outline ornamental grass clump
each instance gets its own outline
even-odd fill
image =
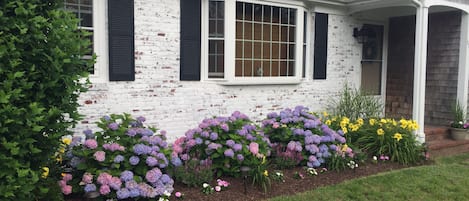
[[[269,138],[275,151],[273,154],[274,162],[276,157],[284,158],[291,161],[297,161],[297,165],[306,165],[309,167],[319,167],[327,162],[325,161],[337,154],[346,157],[352,157],[353,159],[354,154],[350,148],[344,150],[344,152],[339,152],[346,141],[342,131],[337,132],[330,128],[314,115],[309,112],[308,109],[302,106],[298,106],[293,109],[286,109],[278,113],[269,113],[266,119],[261,122],[265,133]],[[296,156],[299,153],[301,157]],[[288,152],[291,154],[284,154]]]
[[[259,132],[255,125],[246,115],[239,112],[234,112],[230,117],[216,117],[203,120],[198,127],[187,131],[184,137],[177,139],[173,145],[173,156],[178,156],[184,164],[192,160],[198,160],[205,164],[209,161],[214,172],[218,176],[241,176],[241,167],[250,167],[251,170],[254,170],[263,163],[265,163],[265,157],[270,155],[270,144],[269,139]]]
[[[83,142],[78,136],[73,138],[63,157],[66,172],[62,174],[62,178],[59,182],[59,185],[65,195],[72,194],[85,195],[85,197],[91,197],[98,196],[99,199],[114,199],[167,198],[173,190],[173,179],[166,173],[166,169],[170,163],[169,155],[171,151],[168,148],[164,130],[157,134],[155,128],[143,126],[145,118],[139,117],[136,119],[131,118],[127,113],[123,115],[117,115],[105,116],[96,124],[103,130],[94,133],[90,130],[84,131],[86,138]]]

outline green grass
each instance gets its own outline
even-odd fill
[[[469,200],[469,154],[464,154],[455,156],[436,159],[435,164],[433,165],[415,167],[394,171],[379,174],[363,178],[347,181],[337,185],[324,187],[292,196],[282,196],[271,199],[271,201],[276,201],[325,200],[329,201],[362,200],[385,200],[389,201],[396,200],[410,200],[414,201],[425,200]]]

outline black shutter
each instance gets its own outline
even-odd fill
[[[180,36],[181,39],[180,44],[180,80],[200,80],[200,69],[201,35],[201,0],[181,0],[180,15],[181,13],[180,24],[181,31]]]
[[[326,79],[327,63],[327,51],[328,29],[328,14],[320,13],[315,13],[315,28],[314,51],[314,72],[313,79]]]
[[[134,0],[108,0],[108,11],[109,33],[109,77],[110,81],[135,81],[134,52]]]

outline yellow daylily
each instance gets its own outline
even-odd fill
[[[364,124],[364,120],[362,118],[358,118],[360,119],[357,119],[357,123],[360,127],[361,126]]]
[[[377,130],[377,134],[380,135],[380,136],[385,134],[384,130],[380,128]]]
[[[326,117],[330,115],[325,111],[323,111],[323,116]]]
[[[326,120],[325,124],[329,126],[333,123],[332,122],[331,120]]]
[[[72,140],[69,138],[63,138],[62,141],[63,144],[70,145],[70,144]]]
[[[264,176],[267,177],[269,176],[268,170],[265,170],[263,173]]]
[[[376,124],[376,119],[370,119],[369,122],[370,125],[372,126]]]
[[[346,144],[345,143],[342,147],[341,151],[344,152],[348,149],[348,145]]]
[[[46,178],[47,178],[49,174],[49,170],[50,171],[48,167],[42,167],[43,173],[42,171],[41,177],[45,179]]]
[[[403,137],[402,138],[402,134],[399,133],[395,133],[393,137],[394,138],[398,141],[400,141]]]

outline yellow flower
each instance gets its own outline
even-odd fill
[[[62,147],[59,149],[59,153],[64,153],[65,151],[66,150]]]
[[[71,141],[71,139],[69,138],[63,138],[62,141],[63,144],[70,145]]]
[[[403,138],[401,134],[399,133],[395,133],[393,137],[394,138],[398,141],[399,141]]]
[[[265,170],[263,173],[264,176],[267,177],[268,177],[269,173],[268,174],[268,170]]]
[[[282,128],[286,128],[288,126],[286,124],[282,124],[281,126]]]
[[[342,147],[341,151],[344,152],[348,149],[348,145],[346,144],[345,143]]]
[[[333,123],[332,122],[331,120],[326,120],[325,124],[329,126]]]
[[[370,125],[372,126],[376,124],[376,119],[370,119],[369,122]]]
[[[323,116],[326,117],[330,115],[325,111],[323,111]]]
[[[357,119],[357,123],[360,127],[361,126],[364,124],[364,120],[362,118],[358,118],[360,119]]]
[[[347,135],[348,131],[347,127],[342,127],[341,129],[345,135],[346,133]]]
[[[360,126],[359,124],[350,124],[349,127],[350,128],[352,132],[359,130]]]
[[[49,168],[48,167],[44,167],[42,168],[43,172],[41,175],[42,178],[47,178],[49,174]]]
[[[383,119],[380,120],[380,123],[385,124],[389,121],[388,120],[383,118]]]
[[[381,136],[381,135],[385,135],[383,134],[385,133],[383,129],[382,130],[381,128],[377,130],[377,134]]]
[[[342,127],[346,127],[349,123],[350,122],[349,118],[345,117],[343,117],[340,123],[341,128]]]
[[[410,122],[404,119],[402,119],[398,122],[400,123],[400,127],[404,129],[406,129],[409,125]]]

